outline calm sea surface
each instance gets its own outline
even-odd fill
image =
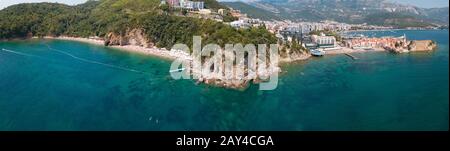
[[[429,53],[393,54],[379,52],[355,54],[360,60],[353,60],[344,55],[328,56],[282,66],[284,71],[281,75],[278,88],[273,91],[258,91],[258,86],[254,85],[244,92],[196,84],[190,80],[172,80],[168,72],[171,61],[109,48],[76,42],[52,40],[36,40],[0,42],[0,56],[0,130],[228,130],[354,130],[448,130],[449,118],[449,30],[436,31],[363,32],[372,36],[399,36],[406,34],[409,39],[431,39],[437,41],[439,46],[437,51]]]

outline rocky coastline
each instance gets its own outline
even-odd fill
[[[141,29],[132,29],[123,34],[109,33],[104,38],[98,37],[87,37],[89,38],[66,36],[56,36],[34,37],[33,38],[55,39],[75,41],[106,46],[132,52],[142,53],[142,54],[155,56],[171,60],[181,59],[182,60],[192,62],[194,58],[189,54],[185,52],[172,50],[172,52],[164,48],[157,48],[153,42],[144,35],[145,32]],[[252,82],[254,85],[268,80],[260,77],[268,77],[273,74],[281,72],[281,68],[277,65],[274,66],[270,65],[266,66],[265,71],[260,71],[255,75],[248,75],[252,73],[245,69],[244,71],[245,75],[253,78],[240,77],[236,77],[229,79],[224,78],[225,72],[223,68],[225,68],[223,60],[216,67],[213,72],[209,72],[195,71],[192,66],[189,69],[192,76],[201,77],[196,80],[196,84],[204,83],[204,84],[233,89],[241,90],[245,90]],[[421,52],[434,50],[437,46],[436,42],[429,40],[413,40],[408,42],[405,47],[393,49],[375,49],[370,51],[389,51],[397,53],[414,52]],[[313,56],[309,53],[293,53],[284,57],[279,56],[279,62],[289,63],[297,61],[306,60]],[[332,55],[350,53],[367,52],[367,50],[352,49],[343,46],[341,49],[331,51],[327,51],[326,55]]]
[[[142,30],[138,29],[134,29],[126,32],[126,34],[120,35],[113,33],[109,33],[104,38],[98,37],[91,37],[87,38],[66,36],[46,36],[40,38],[49,39],[65,40],[82,42],[91,44],[107,46],[112,48],[116,48],[121,50],[155,56],[171,60],[180,59],[186,61],[192,62],[193,58],[191,55],[181,51],[174,50],[170,51],[164,48],[157,48],[154,43],[145,37]],[[221,62],[217,71],[212,74],[199,71],[191,70],[192,74],[200,78],[196,79],[196,84],[204,83],[204,84],[227,88],[239,90],[245,90],[251,83],[255,84],[266,81],[259,76],[251,76],[255,78],[250,79],[243,77],[228,79],[224,79],[224,70],[220,68],[224,68],[224,62]],[[258,73],[258,75],[269,76],[277,72],[281,72],[281,69],[277,66],[275,67],[269,67],[265,70]],[[311,56],[305,55],[307,56],[301,56],[293,59],[289,59],[289,61],[302,60],[307,59]],[[245,72],[246,76],[249,72],[246,68]],[[38,36],[33,38],[39,38]],[[218,73],[220,69],[221,73]]]

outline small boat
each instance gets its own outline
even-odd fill
[[[170,73],[184,71],[186,69],[184,68],[179,68],[181,69],[176,69],[168,71],[170,72]]]
[[[312,49],[311,52],[312,55],[315,56],[321,56],[325,55],[325,51],[317,49]]]

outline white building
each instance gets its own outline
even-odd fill
[[[213,12],[209,9],[199,9],[198,13],[200,14],[207,15],[211,14]]]
[[[312,35],[311,38],[312,42],[316,44],[317,44],[318,47],[326,48],[335,47],[336,42],[336,38],[333,36],[326,36],[322,33],[320,36],[316,35]]]
[[[180,6],[182,8],[197,10],[203,9],[205,8],[204,6],[204,2],[199,1],[197,2],[186,0],[179,0]]]
[[[247,22],[244,20],[236,20],[238,21],[234,21],[230,23],[231,26],[235,28],[249,28],[251,25]]]

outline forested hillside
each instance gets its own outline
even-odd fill
[[[22,4],[11,6],[0,11],[0,39],[21,38],[33,36],[47,36],[45,35],[58,36],[62,35],[83,37],[94,36],[105,37],[109,33],[121,35],[132,29],[143,29],[145,35],[151,42],[160,47],[170,48],[174,43],[185,43],[191,45],[193,35],[201,35],[206,44],[212,42],[222,45],[229,43],[276,43],[276,38],[264,28],[235,29],[230,26],[223,23],[212,20],[193,18],[174,15],[170,13],[161,5],[159,0],[101,0],[99,1],[89,1],[83,4],[75,6],[69,6],[61,4],[49,3]],[[209,0],[204,4],[214,9],[225,8],[214,0]]]
[[[249,5],[243,2],[237,1],[239,2],[222,2],[223,4],[228,6],[234,9],[239,10],[240,10],[248,15],[249,17],[256,18],[264,20],[281,20],[284,18],[280,16],[282,15],[272,12],[259,8]]]

